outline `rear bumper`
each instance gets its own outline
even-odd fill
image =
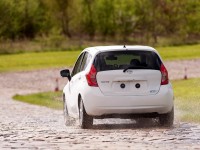
[[[98,87],[88,87],[85,91],[85,93],[82,93],[82,96],[86,111],[88,115],[99,117],[102,116],[107,116],[115,114],[152,114],[150,113],[157,114],[163,114],[171,111],[173,107],[173,91],[170,84],[166,85],[161,85],[160,90],[156,95],[138,96],[106,96],[102,94]]]

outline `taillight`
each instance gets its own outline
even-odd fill
[[[86,78],[89,86],[93,86],[98,87],[97,80],[96,81],[96,76],[97,72],[95,67],[93,66],[95,65],[92,65],[90,70],[88,74],[86,74]]]
[[[161,76],[162,74],[161,79],[161,85],[165,85],[169,83],[168,72],[164,65],[162,63],[161,65],[160,69],[161,73]]]

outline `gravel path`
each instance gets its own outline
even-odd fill
[[[200,77],[200,59],[196,59],[192,60],[172,61],[165,62],[165,64],[169,72],[169,75],[170,79],[183,79],[185,75],[185,71],[186,73],[188,78],[191,78]]]
[[[200,149],[200,125],[196,124],[179,122],[177,118],[176,119],[174,127],[170,129],[157,127],[154,123],[150,123],[148,120],[142,123],[138,123],[133,120],[109,119],[101,120],[95,120],[94,128],[90,130],[84,130],[80,129],[76,126],[72,127],[68,127],[64,126],[62,111],[53,110],[45,107],[41,107],[27,104],[15,101],[13,101],[11,97],[15,94],[23,94],[41,91],[54,91],[57,77],[59,80],[59,84],[60,90],[66,82],[66,80],[59,77],[59,67],[58,69],[44,70],[27,72],[5,73],[0,73],[0,149],[55,149],[133,149],[139,149],[137,150],[146,149]],[[171,79],[179,79],[184,77],[184,70],[187,66],[188,77],[200,77],[200,70],[198,66],[200,64],[200,60],[192,60],[190,61],[180,61],[166,62],[166,63]]]

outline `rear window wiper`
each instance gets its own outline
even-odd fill
[[[147,69],[147,67],[141,66],[129,66],[122,71],[125,72],[130,69]]]

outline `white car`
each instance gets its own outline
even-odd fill
[[[61,76],[69,79],[63,90],[64,113],[66,124],[69,124],[70,117],[71,118],[79,119],[81,129],[82,128],[91,128],[93,124],[93,119],[96,118],[100,119],[103,118],[135,118],[139,117],[150,118],[158,118],[161,125],[169,127],[173,125],[174,117],[173,89],[168,77],[168,72],[161,59],[158,53],[154,48],[146,46],[98,46],[96,47],[90,47],[83,50],[77,60],[71,74],[68,69],[61,71]]]

